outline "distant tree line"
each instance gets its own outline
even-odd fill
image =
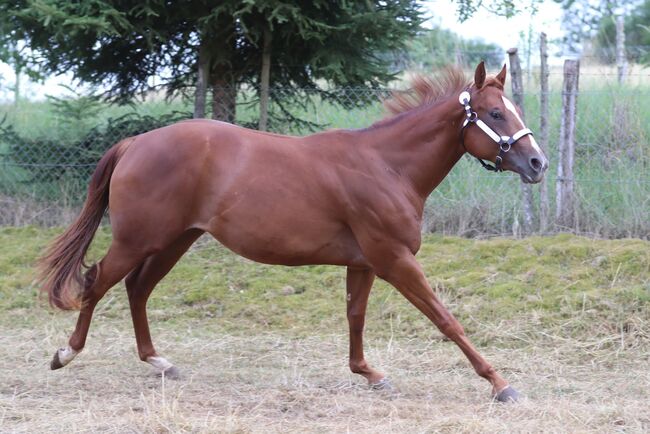
[[[646,0],[641,2],[625,16],[625,39],[628,50],[628,55],[632,57],[632,60],[642,63],[650,63],[650,0]],[[606,15],[600,20],[598,30],[595,39],[595,45],[596,51],[602,61],[610,63],[615,61],[616,32],[615,17],[611,15]]]
[[[505,55],[504,49],[496,44],[484,42],[480,39],[467,39],[449,30],[436,27],[435,28],[423,31],[415,38],[408,42],[407,49],[408,62],[422,69],[437,68],[452,63],[464,65],[476,65],[483,59],[489,68],[501,68]]]
[[[648,47],[650,47],[650,0],[635,0],[631,1],[611,0],[556,0],[564,9],[563,20],[562,24],[565,31],[564,44],[570,50],[581,51],[583,42],[589,42],[589,54],[594,54],[601,62],[610,63],[615,61],[616,30],[615,19],[617,14],[623,14],[625,21],[626,45],[633,60],[647,64],[650,60]]]

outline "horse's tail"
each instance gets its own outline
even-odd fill
[[[56,238],[39,260],[40,278],[43,283],[42,290],[48,293],[50,304],[64,310],[78,309],[81,304],[82,287],[84,287],[83,268],[88,268],[84,261],[85,255],[108,206],[110,180],[117,163],[122,155],[121,149],[124,142],[120,142],[107,151],[98,164],[94,172],[89,185],[87,197],[82,210],[76,220],[63,234]]]

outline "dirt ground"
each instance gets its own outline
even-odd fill
[[[650,352],[647,344],[633,345],[608,341],[579,342],[542,334],[530,337],[520,346],[501,350],[496,344],[482,348],[483,353],[526,397],[521,403],[505,405],[490,401],[488,383],[476,376],[458,349],[450,342],[421,338],[368,339],[366,346],[368,362],[387,373],[398,390],[393,392],[369,391],[363,379],[348,372],[347,365],[347,336],[316,328],[312,337],[295,338],[290,333],[269,331],[261,335],[225,334],[213,320],[194,320],[154,324],[153,331],[158,350],[182,369],[183,379],[174,381],[157,377],[150,366],[137,360],[129,318],[100,318],[93,324],[86,349],[68,366],[58,371],[49,371],[49,359],[56,348],[65,342],[76,315],[56,314],[18,325],[0,325],[0,433],[75,432],[225,432],[240,433],[300,432],[408,433],[429,432],[650,432]],[[491,331],[499,342],[498,329]]]

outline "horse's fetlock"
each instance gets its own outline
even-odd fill
[[[488,364],[484,365],[486,366],[481,366],[476,369],[477,374],[481,377],[484,378],[488,379],[492,377],[496,372],[492,366]]]
[[[360,374],[368,371],[368,365],[366,361],[365,360],[357,361],[354,360],[350,360],[349,365],[351,372],[358,374]]]

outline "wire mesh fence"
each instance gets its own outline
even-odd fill
[[[121,139],[189,117],[192,109],[187,102],[152,98],[129,108],[98,105],[99,110],[88,110],[88,117],[83,112],[73,117],[45,103],[0,106],[0,115],[5,118],[0,127],[0,224],[66,224],[85,198],[85,188],[96,163],[105,150]],[[650,98],[650,72],[631,66],[629,74],[639,74],[639,80],[622,85],[616,84],[614,66],[583,67],[578,102],[575,167],[576,203],[576,220],[571,227],[552,226],[551,231],[565,230],[607,237],[650,237]],[[432,193],[426,208],[424,230],[471,236],[502,234],[521,234],[522,219],[519,178],[511,174],[488,174],[468,158],[462,160],[442,184]],[[273,89],[268,129],[279,133],[300,135],[328,128],[363,128],[385,116],[381,101],[389,94],[389,89],[349,88],[320,94],[310,89],[299,90],[299,98],[289,98],[288,89]],[[551,206],[553,210],[556,177],[557,147],[561,116],[561,72],[557,67],[551,71],[549,155],[551,162],[548,178]],[[237,100],[230,117],[239,125],[255,128],[259,117],[257,94],[253,89],[237,89]],[[525,71],[525,113],[528,125],[534,132],[540,128],[539,72],[533,67]]]

